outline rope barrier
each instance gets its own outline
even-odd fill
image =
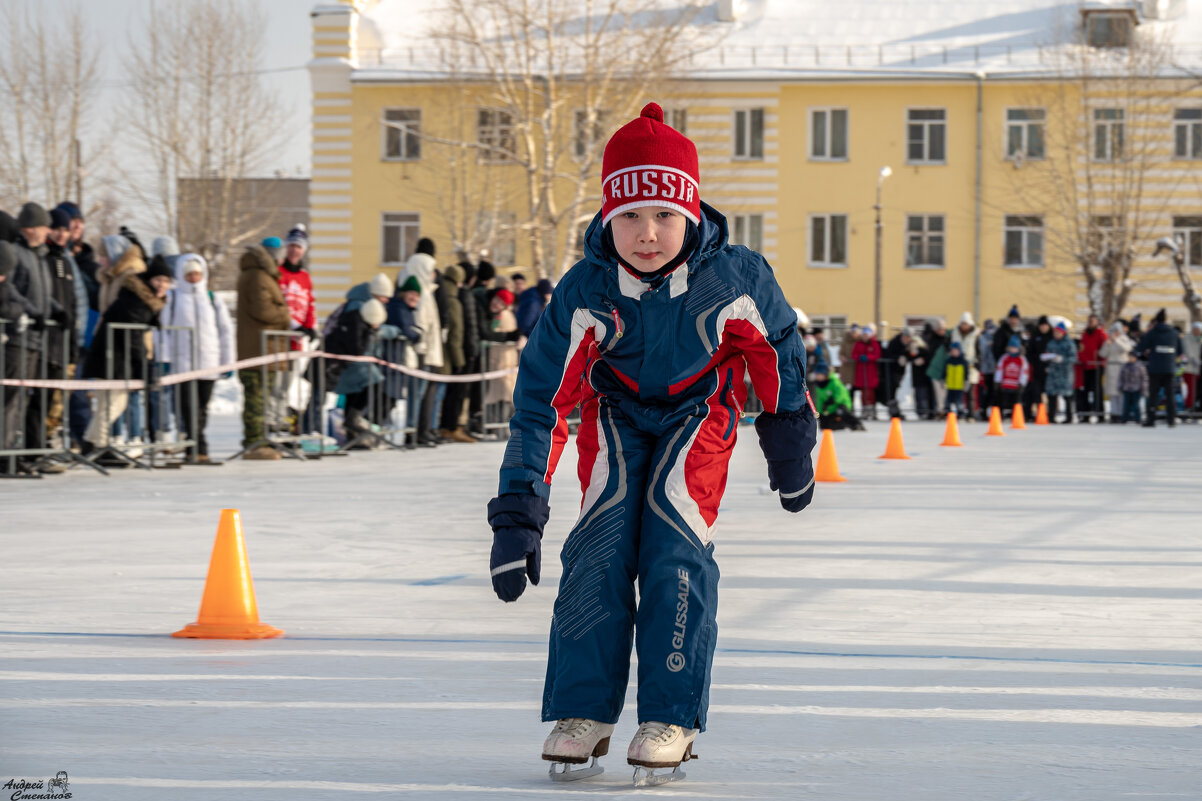
[[[334,354],[321,351],[289,351],[291,352],[254,357],[211,368],[205,368],[166,376],[156,383],[157,387],[173,386],[199,378],[218,376],[227,372],[302,359],[323,358],[349,362],[372,363],[417,378],[433,382],[450,383],[472,383],[496,379],[516,373],[517,367],[478,373],[457,375],[445,375],[412,368],[370,356],[357,356]],[[148,388],[145,380],[123,380],[101,379],[79,380],[25,379],[0,379],[0,385],[7,386],[72,390],[125,390],[134,391]]]

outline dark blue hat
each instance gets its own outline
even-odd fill
[[[1015,303],[1011,308],[1006,317],[1021,317],[1017,306]]]
[[[1016,335],[1012,335],[1008,343],[1007,347],[1017,348],[1021,349],[1022,345],[1021,339]]]
[[[822,360],[818,360],[815,364],[811,371],[811,374],[822,373],[829,374],[829,366]]]
[[[63,201],[55,207],[57,211],[58,209],[66,213],[70,219],[83,219],[83,215],[80,209],[76,204],[69,201]]]
[[[69,228],[71,219],[68,213],[59,207],[56,207],[50,211],[51,229],[62,229]]]

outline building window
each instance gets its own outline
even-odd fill
[[[498,212],[478,211],[476,219],[477,233],[481,240],[486,243],[490,259],[496,266],[510,266],[516,263],[515,212]]]
[[[608,113],[599,110],[594,112],[595,119],[592,125],[588,124],[588,110],[576,110],[574,117],[574,152],[577,159],[583,159],[590,152],[597,150],[605,141],[605,129]]]
[[[942,109],[909,109],[907,119],[907,161],[911,163],[944,163],[946,158],[946,111]]]
[[[846,160],[848,156],[848,110],[844,108],[811,109],[811,140],[810,157],[816,160]]]
[[[1084,22],[1086,42],[1092,47],[1127,47],[1131,40],[1133,16],[1128,13],[1108,13],[1097,11],[1087,11]]]
[[[383,159],[391,161],[404,161],[420,159],[421,109],[401,108],[385,108],[383,119]]]
[[[665,120],[669,126],[682,134],[687,134],[687,109],[682,107],[670,108],[664,110],[665,116]]]
[[[1019,160],[1028,158],[1041,159],[1045,157],[1044,130],[1046,114],[1044,108],[1018,108],[1007,110],[1007,158]]]
[[[1044,263],[1044,224],[1041,216],[1029,216],[1007,215],[1004,219],[1004,264],[1008,267],[1041,267]]]
[[[515,149],[515,140],[511,113],[502,110],[489,108],[479,108],[478,112],[477,125],[477,142],[482,148],[482,160],[496,162],[512,161]]]
[[[747,215],[733,215],[733,231],[732,244],[745,246],[757,252],[762,251],[763,239],[763,216],[759,214],[751,214]]]
[[[1202,108],[1181,108],[1175,110],[1174,123],[1175,157],[1179,159],[1202,159]]]
[[[764,111],[761,107],[756,109],[736,110],[733,116],[733,154],[736,159],[763,159],[764,121]]]
[[[1179,247],[1183,248],[1187,266],[1193,267],[1202,267],[1202,216],[1173,216],[1173,236]]]
[[[907,215],[907,225],[906,266],[919,268],[944,267],[944,215]]]
[[[1098,161],[1115,161],[1122,158],[1124,146],[1124,110],[1113,108],[1097,108],[1093,110],[1094,128],[1094,159]]]
[[[810,232],[809,265],[817,267],[847,267],[847,227],[848,216],[844,214],[832,214],[830,215],[810,215]]]
[[[384,213],[382,219],[382,248],[381,263],[386,264],[404,264],[415,251],[417,242],[420,236],[420,215],[416,213]]]

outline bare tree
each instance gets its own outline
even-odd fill
[[[219,276],[227,252],[262,235],[260,217],[240,203],[241,183],[263,167],[267,158],[282,141],[280,105],[263,80],[262,55],[268,26],[256,0],[149,0],[143,28],[132,37],[124,67],[129,88],[124,111],[139,147],[152,164],[152,175],[128,172],[125,177],[135,198],[157,210],[164,229],[181,239],[181,244],[205,256]],[[203,179],[203,189],[181,198],[180,179]]]
[[[489,165],[495,172],[511,168],[521,170],[520,196],[500,197],[500,177],[489,182],[490,193],[473,197],[485,213],[470,231],[460,228],[463,241],[488,239],[512,231],[531,243],[531,267],[541,276],[561,273],[573,262],[581,225],[589,220],[600,203],[599,163],[609,132],[633,115],[652,93],[663,98],[688,55],[703,46],[700,30],[692,26],[705,2],[696,0],[448,0],[435,28],[444,72],[463,85],[472,102],[459,104],[467,110],[466,129],[445,138],[423,131],[423,139],[456,147],[460,166]],[[511,225],[497,219],[493,209],[512,209],[515,216]],[[475,170],[464,170],[468,180]]]
[[[1172,106],[1172,101],[1197,85],[1174,67],[1168,32],[1133,31],[1126,47],[1092,47],[1078,33],[1060,39],[1064,44],[1042,50],[1052,59],[1054,80],[1044,81],[1024,100],[1033,110],[1046,109],[1046,128],[1040,119],[1009,120],[1008,156],[1014,160],[1014,195],[1050,212],[1045,230],[1048,254],[1061,263],[1073,264],[1084,281],[1090,310],[1108,324],[1122,315],[1137,284],[1134,272],[1137,260],[1150,254],[1159,229],[1171,216],[1170,198],[1187,171],[1170,169],[1172,155],[1164,146],[1164,109]],[[1036,126],[1047,135],[1038,137],[1034,155],[1027,135]]]
[[[43,9],[50,18],[33,18],[9,5],[2,16],[8,39],[0,49],[0,121],[0,202],[11,208],[35,196],[50,205],[66,198],[82,199],[84,179],[94,176],[91,169],[106,152],[105,140],[91,114],[97,96],[99,76],[97,51],[86,37],[86,21],[78,7]]]

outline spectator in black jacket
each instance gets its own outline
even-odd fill
[[[1154,427],[1156,411],[1162,390],[1165,397],[1167,423],[1170,428],[1176,425],[1176,408],[1175,380],[1177,361],[1183,354],[1183,347],[1178,332],[1166,322],[1166,311],[1162,308],[1153,319],[1151,328],[1143,335],[1135,349],[1135,353],[1148,364],[1149,391],[1145,427]]]
[[[1026,355],[1031,369],[1031,379],[1024,391],[1023,397],[1024,413],[1027,419],[1035,419],[1038,405],[1041,402],[1047,377],[1047,362],[1041,358],[1053,336],[1051,324],[1047,316],[1042,315],[1028,338]]]

